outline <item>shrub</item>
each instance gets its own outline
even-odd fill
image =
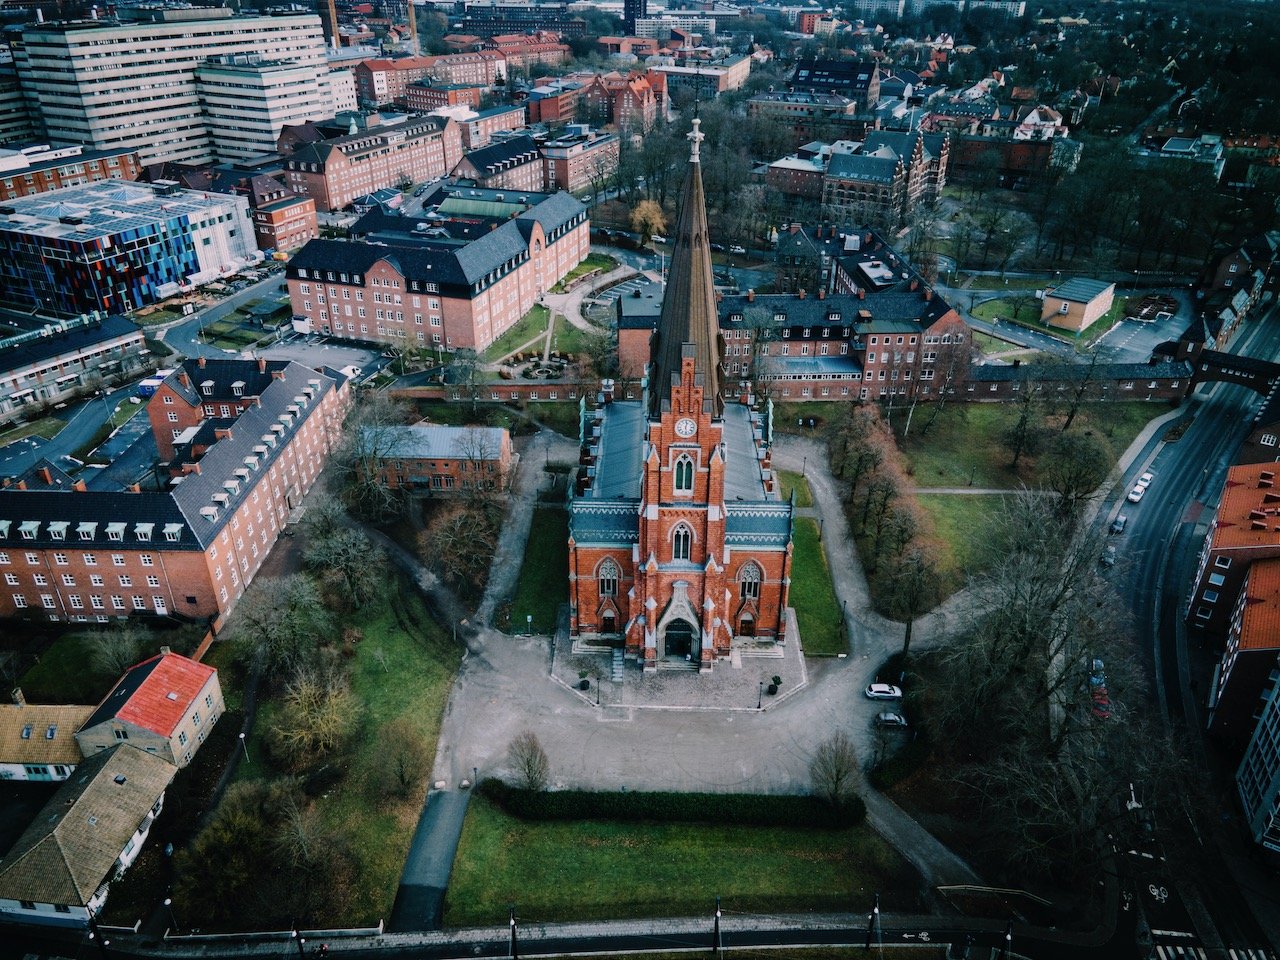
[[[801,827],[837,829],[858,825],[865,819],[865,806],[859,797],[851,796],[838,806],[833,806],[814,796],[653,792],[536,791],[511,786],[499,780],[487,779],[478,784],[477,791],[512,816],[532,821],[581,820],[717,823],[731,822],[751,826]]]

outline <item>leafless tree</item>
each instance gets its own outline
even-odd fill
[[[356,609],[365,606],[381,594],[385,587],[386,557],[382,549],[374,545],[365,531],[354,528],[343,528],[324,538],[313,538],[307,548],[304,559],[308,568],[326,575],[333,575],[342,594]]]
[[[346,504],[361,516],[382,519],[395,515],[401,508],[400,494],[386,482],[383,472],[388,460],[395,458],[403,441],[398,429],[408,421],[408,412],[403,406],[381,391],[363,393],[345,423],[343,439],[333,459],[342,481],[342,495]]]
[[[1003,440],[1012,453],[1011,467],[1016,468],[1024,454],[1033,454],[1038,452],[1043,432],[1043,417],[1041,397],[1041,384],[1024,374],[1020,382],[1020,389],[1016,400],[1018,415],[1014,423],[1004,431]]]
[[[112,676],[119,676],[138,662],[144,641],[148,638],[148,632],[138,625],[126,622],[112,627],[97,634],[94,638],[91,657],[93,665],[101,673]]]
[[[810,763],[810,775],[813,794],[834,807],[840,807],[853,795],[858,775],[858,759],[853,743],[845,732],[838,731],[818,746]]]
[[[380,733],[379,739],[383,746],[380,766],[385,772],[386,779],[384,789],[398,796],[408,796],[424,781],[431,760],[428,742],[420,727],[407,717],[402,717],[389,723]]]
[[[897,558],[887,579],[888,591],[885,600],[889,613],[904,622],[902,657],[905,662],[909,654],[915,620],[924,612],[935,606],[941,594],[937,559],[930,550],[922,546],[915,546]]]
[[[482,379],[481,362],[479,356],[475,350],[468,348],[460,348],[452,354],[447,373],[448,382],[459,387],[459,395],[470,399],[473,413],[476,411]]]
[[[490,563],[496,551],[502,513],[491,504],[467,504],[459,503],[437,513],[419,539],[419,548],[423,561],[451,586],[475,596],[483,589]]]
[[[286,686],[278,714],[267,732],[270,752],[293,771],[311,767],[345,746],[357,726],[359,705],[341,671],[329,667],[309,665],[300,669]]]
[[[1059,496],[1058,509],[1066,515],[1076,517],[1110,473],[1112,462],[1111,452],[1106,443],[1091,433],[1062,433],[1053,437],[1047,450],[1037,463],[1038,478],[1044,486]]]
[[[246,648],[252,656],[261,658],[264,666],[275,674],[287,676],[313,661],[319,644],[327,639],[333,626],[314,582],[306,575],[296,574],[282,578],[264,578],[257,580],[241,599],[233,614],[228,631],[228,638]]]
[[[520,734],[511,742],[508,752],[508,761],[513,769],[518,787],[536,792],[545,789],[548,783],[550,767],[548,758],[536,735],[528,730]]]

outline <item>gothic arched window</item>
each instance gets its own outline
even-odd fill
[[[745,565],[740,571],[739,576],[740,597],[744,600],[753,600],[759,598],[762,578],[761,570],[756,563],[752,562]]]
[[[685,525],[680,523],[673,532],[673,560],[689,560],[691,555],[692,531]]]
[[[688,456],[682,456],[675,462],[674,479],[674,488],[676,493],[691,493],[693,489],[693,462]]]
[[[611,559],[606,559],[601,564],[598,571],[599,596],[604,597],[613,597],[617,596],[620,573],[618,565]]]

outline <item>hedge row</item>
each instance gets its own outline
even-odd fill
[[[858,825],[865,819],[866,809],[862,800],[855,795],[837,808],[813,796],[651,792],[536,791],[513,787],[499,780],[487,779],[478,784],[477,791],[511,815],[524,820],[594,820],[640,822],[734,823],[752,826],[800,827],[838,829]]]

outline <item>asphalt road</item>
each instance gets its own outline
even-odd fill
[[[46,458],[65,469],[69,466],[61,459],[89,441],[115,408],[117,402],[132,394],[132,387],[109,392],[105,398],[95,398],[70,405],[62,411],[53,411],[54,415],[66,420],[67,424],[59,434],[51,440],[35,437],[19,440],[0,448],[0,476],[15,476],[24,472],[42,458]]]

